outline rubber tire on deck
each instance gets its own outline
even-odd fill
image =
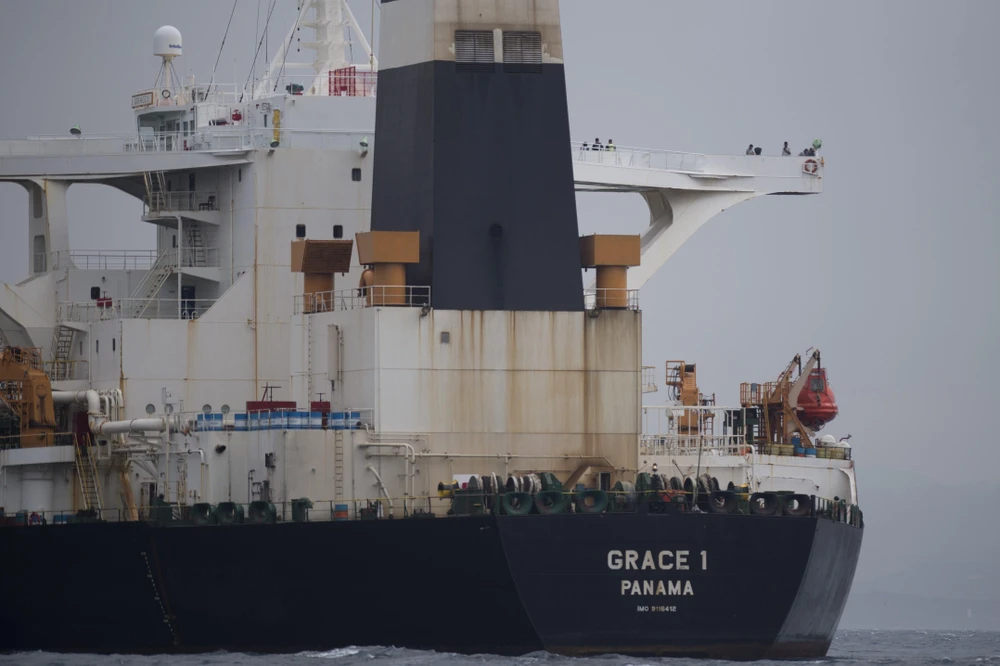
[[[584,490],[576,494],[576,512],[584,514],[596,514],[604,512],[608,508],[609,500],[608,494],[602,490]],[[586,500],[593,499],[593,505],[588,506]]]
[[[731,514],[735,512],[738,507],[738,499],[735,493],[728,491],[714,491],[709,496],[708,506],[711,513],[722,514]]]
[[[567,512],[569,505],[568,499],[561,491],[540,491],[534,498],[534,503],[537,513],[544,515],[562,514]]]
[[[782,514],[797,517],[804,517],[809,516],[812,512],[812,497],[802,494],[790,494],[782,497]],[[795,504],[799,505],[796,508]]]
[[[779,496],[775,493],[769,491],[764,493],[756,493],[752,494],[749,501],[750,511],[752,515],[769,516],[780,515],[781,506],[779,500]],[[763,506],[760,505],[763,500]]]
[[[532,513],[533,503],[533,498],[529,493],[521,492],[507,492],[502,497],[502,504],[505,515],[514,516],[524,516]]]

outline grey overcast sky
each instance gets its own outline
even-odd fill
[[[982,623],[1000,629],[1000,550],[995,496],[1000,489],[1000,448],[990,416],[1000,397],[1000,271],[996,181],[998,82],[1000,2],[903,0],[825,2],[771,1],[563,0],[561,4],[572,132],[576,140],[613,139],[615,144],[712,153],[741,153],[750,142],[775,155],[786,139],[796,152],[818,136],[827,165],[824,195],[808,197],[769,197],[735,206],[698,232],[642,290],[645,362],[661,367],[667,358],[698,362],[700,385],[726,403],[737,402],[739,382],[772,380],[795,353],[820,347],[842,411],[828,432],[851,435],[868,529],[854,596],[869,594],[966,595],[992,603]],[[152,33],[162,24],[174,24],[185,37],[178,72],[208,80],[233,3],[226,0],[37,0],[0,0],[0,137],[63,133],[76,122],[87,132],[127,132],[131,124],[130,94],[152,84],[159,63],[151,54]],[[74,248],[152,248],[153,231],[139,220],[140,203],[98,186],[76,186],[70,190],[70,236]],[[0,280],[17,281],[27,273],[27,194],[15,185],[0,183]],[[640,232],[649,217],[638,195],[583,194],[578,197],[581,234],[597,231]],[[258,2],[240,0],[216,79],[243,83],[252,60]],[[294,18],[295,1],[278,0],[268,43],[272,53]],[[854,603],[844,621],[849,625],[886,618]],[[370,0],[351,0],[363,28],[369,26]],[[931,576],[943,579],[940,590],[924,589],[921,583]],[[927,625],[932,619],[897,620]]]

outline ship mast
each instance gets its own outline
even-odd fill
[[[280,92],[284,79],[288,78],[303,85],[305,94],[322,95],[329,94],[328,72],[353,65],[353,47],[356,43],[367,57],[372,71],[377,71],[378,62],[373,50],[358,23],[346,0],[304,0],[300,8],[298,16],[268,66],[267,70],[256,86],[254,93],[255,98],[264,97]],[[286,58],[301,26],[315,30],[315,42],[298,42],[298,47],[314,50],[316,55],[312,63],[290,61]],[[289,74],[290,70],[311,69],[311,74]]]

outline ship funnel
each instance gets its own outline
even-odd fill
[[[416,231],[420,233],[419,262],[406,267],[407,284],[430,287],[431,307],[449,310],[517,310],[580,311],[584,310],[573,171],[558,0],[398,0],[383,2],[376,124],[378,143],[374,165],[371,231]]]

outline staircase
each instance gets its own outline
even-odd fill
[[[70,357],[76,330],[63,324],[58,324],[54,331],[52,350],[53,362],[50,371],[50,381],[63,381],[71,379],[70,364]]]
[[[190,224],[185,227],[186,231],[186,244],[185,249],[187,261],[184,265],[194,267],[203,267],[207,266],[206,253],[201,233],[200,226],[195,224]]]
[[[97,466],[89,434],[82,444],[78,441],[75,448],[77,475],[80,481],[81,493],[84,505],[84,509],[97,511],[99,515],[102,508]]]
[[[166,195],[165,178],[163,172],[143,172],[144,180],[147,194],[147,198],[149,209],[152,212],[166,209]]]
[[[160,254],[156,261],[130,296],[130,305],[127,313],[133,318],[141,318],[166,281],[173,272],[177,261],[177,249],[169,249]]]

